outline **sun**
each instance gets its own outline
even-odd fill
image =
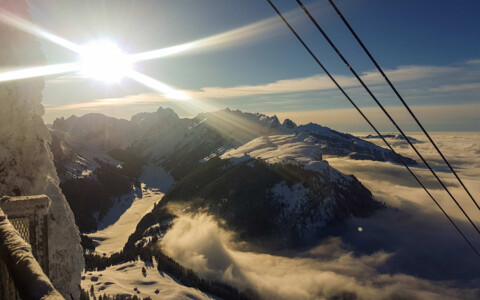
[[[107,83],[119,82],[128,72],[132,70],[132,66],[131,61],[127,55],[113,42],[106,40],[100,40],[89,43],[82,47],[80,54],[82,66],[81,73],[88,77],[103,81]]]

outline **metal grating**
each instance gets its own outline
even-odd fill
[[[9,218],[9,221],[20,234],[22,238],[26,241],[30,242],[30,226],[28,218],[24,217],[20,217],[16,218]]]

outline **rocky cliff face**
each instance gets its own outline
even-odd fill
[[[79,298],[79,291],[80,275],[83,268],[83,259],[78,230],[75,224],[73,215],[59,187],[59,181],[54,167],[52,155],[48,146],[50,135],[41,117],[44,111],[41,102],[44,80],[40,78],[0,83],[0,195],[23,195],[46,194],[51,198],[52,203],[49,214],[49,240],[50,277],[55,287],[67,298]],[[40,65],[44,63],[44,58],[39,43],[35,38],[0,22],[0,39],[2,43],[0,50],[0,69],[11,69],[27,66]],[[28,8],[25,1],[19,0],[0,0],[1,7],[25,18],[29,18]]]

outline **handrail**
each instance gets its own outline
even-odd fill
[[[58,291],[53,286],[51,282],[34,256],[32,250],[32,246],[25,241],[20,234],[10,222],[3,210],[0,207],[0,260],[5,265],[18,293],[22,299],[29,300],[57,300],[64,299]],[[13,215],[19,215],[15,212],[20,212],[19,207],[28,210],[27,214],[39,216],[47,214],[50,201],[46,196],[35,197],[22,197],[26,201],[21,201],[17,198],[0,198],[0,206],[8,211],[11,211]],[[22,211],[24,216],[26,211]]]

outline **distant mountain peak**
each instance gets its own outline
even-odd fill
[[[174,115],[178,117],[177,113],[172,109],[170,108],[164,108],[161,106],[157,109],[156,113],[159,114],[167,114]]]
[[[285,119],[282,125],[283,126],[289,129],[293,129],[297,128],[297,124],[291,120],[289,119]]]

